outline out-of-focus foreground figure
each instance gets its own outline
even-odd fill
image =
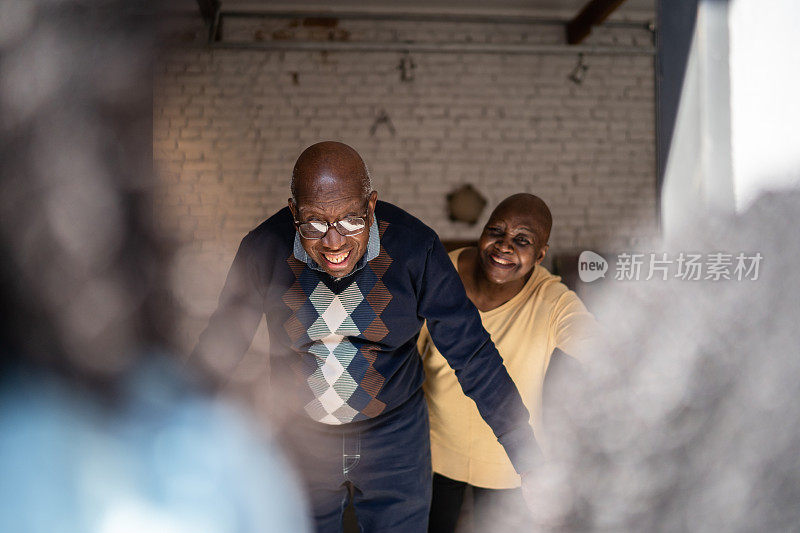
[[[187,369],[168,356],[172,320],[165,274],[169,255],[152,225],[152,91],[150,66],[154,50],[151,17],[144,11],[145,2],[0,1],[0,255],[0,300],[4,309],[0,330],[0,530],[19,532],[217,531],[222,532],[307,530],[301,495],[274,447],[233,406],[207,398]]]
[[[610,281],[602,299],[587,303],[609,330],[612,345],[590,370],[582,389],[567,382],[553,384],[555,401],[547,419],[551,442],[556,442],[539,477],[539,515],[544,530],[665,531],[795,531],[800,523],[800,407],[796,401],[800,391],[800,290],[798,226],[800,222],[800,168],[795,131],[800,113],[796,96],[800,83],[796,70],[780,68],[798,62],[798,35],[793,30],[800,8],[793,0],[772,1],[768,10],[754,0],[659,1],[659,93],[673,104],[659,107],[661,134],[669,149],[663,152],[662,221],[667,241],[639,251],[675,261],[665,282],[657,272],[649,282],[646,266],[638,280]],[[700,256],[703,269],[696,281],[677,275],[679,257]],[[739,255],[761,259],[744,277],[736,274]]]
[[[796,351],[800,343],[800,277],[797,266],[800,248],[795,229],[800,225],[800,191],[764,195],[740,216],[708,218],[691,231],[667,243],[666,252],[692,251],[759,254],[763,257],[757,279],[640,281],[619,282],[604,301],[591,304],[611,330],[612,346],[579,389],[566,380],[553,386],[560,392],[547,429],[555,446],[538,478],[539,526],[542,530],[667,531],[795,531],[800,523],[800,431],[800,405],[800,360]]]

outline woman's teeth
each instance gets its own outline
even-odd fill
[[[502,265],[508,265],[512,264],[512,262],[496,256],[491,256],[494,261]]]
[[[337,254],[323,254],[326,260],[333,264],[339,264],[345,261],[349,255],[349,251]]]

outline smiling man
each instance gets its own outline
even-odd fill
[[[290,204],[249,233],[239,247],[216,310],[198,344],[196,355],[209,361],[238,359],[247,350],[262,316],[266,316],[270,336],[271,386],[283,393],[279,404],[290,424],[285,428],[284,441],[306,483],[318,531],[342,531],[342,513],[351,492],[361,531],[402,532],[426,530],[430,505],[431,471],[428,417],[422,389],[424,373],[416,342],[424,319],[434,341],[452,366],[465,393],[472,398],[512,460],[517,472],[532,471],[536,447],[525,407],[439,239],[431,229],[398,207],[378,201],[362,158],[349,146],[332,141],[309,146],[299,157],[293,170]]]
[[[552,352],[558,347],[574,357],[585,354],[598,337],[597,323],[576,295],[540,265],[547,251],[552,219],[549,209],[541,199],[531,194],[516,194],[502,201],[493,212],[483,230],[477,246],[453,251],[450,256],[464,284],[469,298],[479,309],[483,325],[490,333],[532,416],[529,423],[539,422],[542,385]],[[434,474],[430,532],[454,532],[467,485],[473,486],[475,531],[529,531],[531,527],[525,509],[520,477],[478,413],[473,402],[463,394],[458,384],[457,375],[433,343],[426,328],[418,341],[427,376],[425,390],[429,405],[431,422],[431,440]]]
[[[296,257],[308,263],[308,259],[334,278],[341,278],[350,274],[365,255],[367,261],[375,258],[379,244],[378,229],[365,228],[366,222],[374,223],[374,213],[377,201],[377,192],[371,190],[364,163],[355,151],[349,152],[344,146],[333,143],[320,143],[309,148],[302,154],[295,165],[291,189],[293,198],[289,199],[289,206],[297,228],[301,247],[296,249]],[[370,235],[373,239],[373,255],[368,253]],[[327,231],[333,226],[327,221],[334,221],[335,231]]]

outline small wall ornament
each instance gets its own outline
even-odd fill
[[[488,201],[470,184],[466,184],[447,195],[447,205],[449,218],[453,221],[464,222],[471,225],[475,224],[478,220]]]

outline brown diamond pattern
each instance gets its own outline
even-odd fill
[[[295,314],[292,314],[290,318],[284,323],[284,328],[289,336],[292,342],[295,343],[306,333],[306,329],[296,316]]]
[[[370,345],[368,346],[364,346],[361,351],[365,358],[368,362],[369,366],[360,384],[363,389],[374,398],[375,398],[380,391],[385,381],[384,377],[374,369],[374,364],[379,350],[379,346]]]
[[[301,261],[294,257],[293,252],[287,259],[287,263],[294,274],[296,278],[299,278],[304,269],[306,265]]]
[[[384,284],[379,280],[374,286],[366,297],[367,300],[377,315],[381,314],[392,299],[392,296]]]
[[[391,257],[387,254],[382,247],[379,255],[374,259],[368,263],[378,278],[382,278],[386,271],[389,267],[392,261]]]
[[[373,342],[377,342],[381,340],[388,334],[388,330],[384,323],[380,317],[376,317],[373,321],[363,333],[363,334],[369,341]]]
[[[373,397],[373,399],[363,408],[361,412],[366,416],[370,418],[374,417],[382,413],[386,406],[385,403]]]
[[[295,312],[299,310],[308,299],[308,297],[303,290],[299,281],[295,281],[288,291],[282,297],[283,302]]]

